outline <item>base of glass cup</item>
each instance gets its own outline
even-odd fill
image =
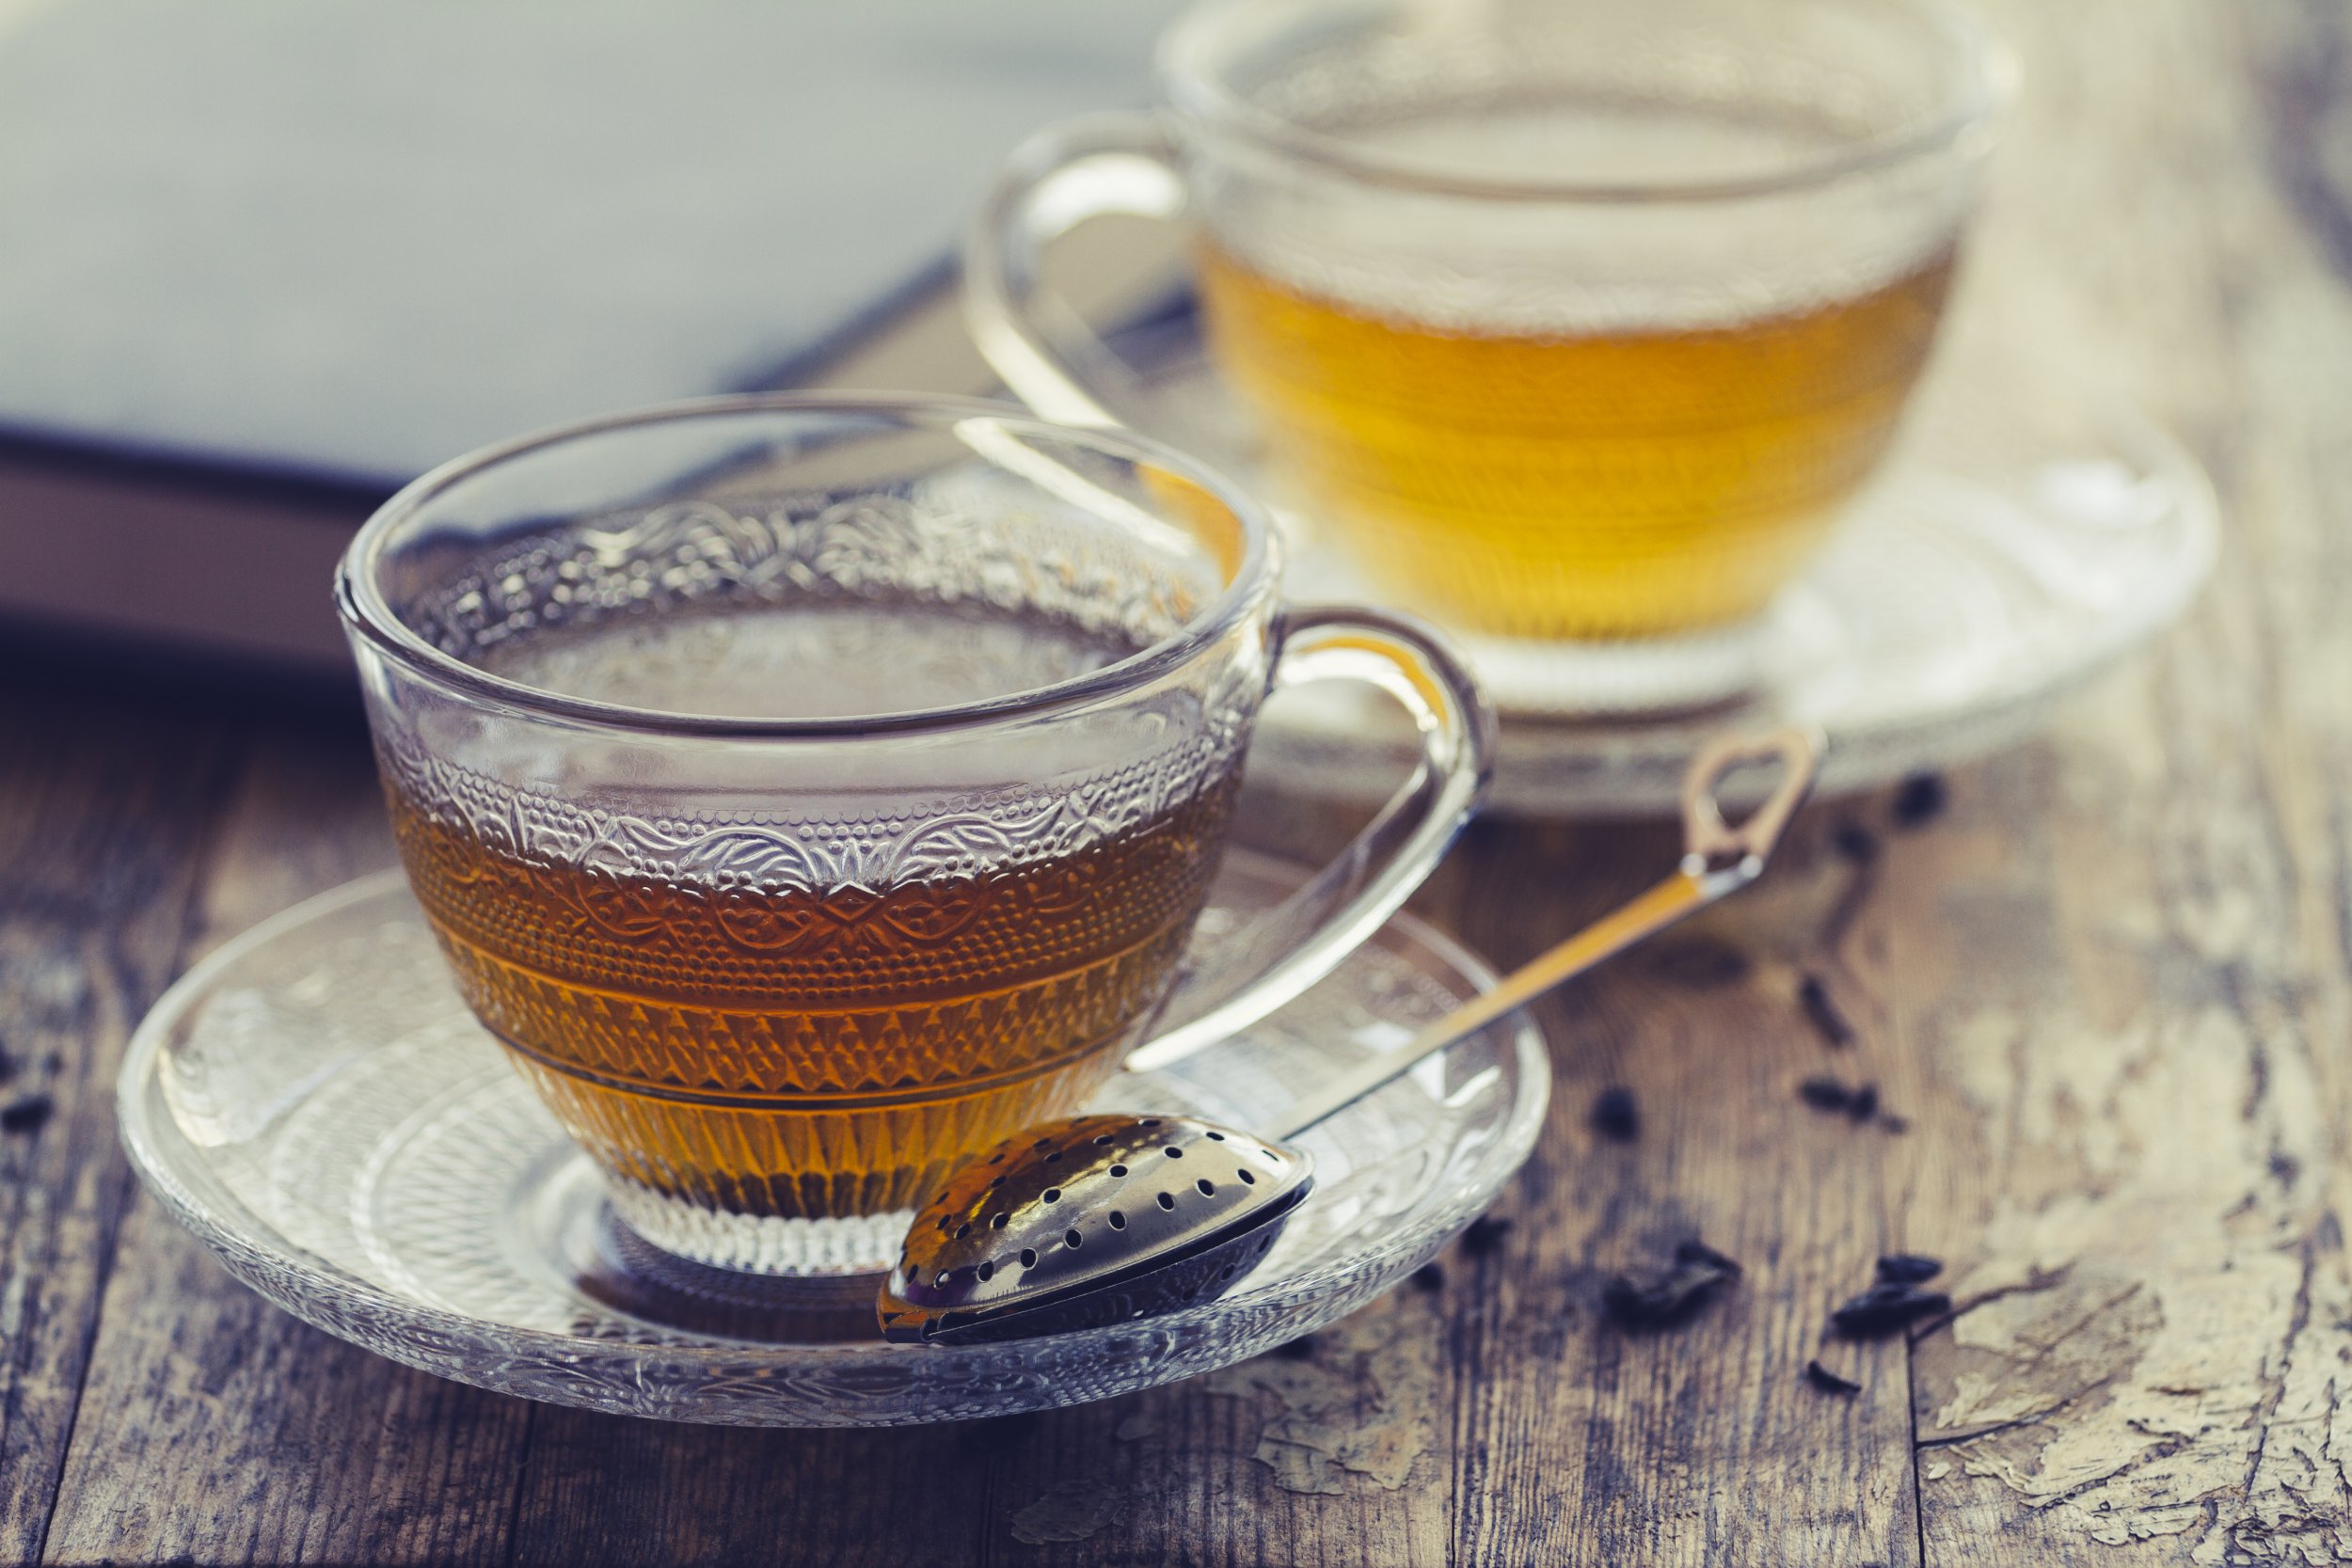
[[[604,1181],[614,1216],[641,1240],[661,1251],[708,1267],[773,1276],[819,1277],[885,1273],[897,1259],[915,1213],[912,1208],[868,1215],[807,1218],[727,1213],[698,1205],[608,1174]]]
[[[1743,696],[1760,684],[1773,612],[1770,610],[1751,620],[1699,631],[1654,638],[1594,641],[1517,639],[1455,632],[1499,706],[1509,712],[1563,717],[1674,712],[1725,702]]]

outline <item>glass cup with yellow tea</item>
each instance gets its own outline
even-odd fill
[[[1269,457],[1383,594],[1484,639],[1614,645],[1737,641],[1806,562],[1887,449],[1934,341],[1993,121],[2010,80],[2005,55],[1964,13],[1940,0],[1209,0],[1174,26],[1160,51],[1163,108],[1150,116],[1101,116],[1047,131],[1018,152],[968,245],[967,301],[977,335],[1010,385],[1035,406],[1066,420],[1106,420],[1122,411],[1117,367],[1057,309],[1039,282],[1040,252],[1054,236],[1098,212],[1184,217],[1214,359],[1257,417]]]

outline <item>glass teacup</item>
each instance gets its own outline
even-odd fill
[[[1756,623],[1885,451],[1932,344],[2009,66],[1999,47],[1945,0],[1600,0],[1460,6],[1438,0],[1208,0],[1171,29],[1160,50],[1161,111],[1095,117],[1046,131],[1018,152],[967,246],[967,301],[976,336],[1013,389],[1050,417],[1082,422],[1133,418],[1118,366],[1040,287],[1041,251],[1057,235],[1099,212],[1185,218],[1211,349],[1309,514],[1390,598],[1483,638],[1522,643],[1716,643]]]
[[[868,1271],[893,1257],[911,1212],[965,1156],[1085,1101],[1121,1060],[1167,1062],[1294,998],[1382,922],[1434,865],[1484,787],[1492,729],[1476,689],[1445,647],[1407,621],[1373,611],[1285,610],[1274,542],[1256,506],[1209,471],[1146,440],[1056,427],[983,403],[757,396],[675,405],[536,436],[447,465],[389,500],[355,540],[337,580],[407,875],[470,1006],[605,1176],[620,1218],[659,1247],[709,1264],[785,1274]],[[1273,686],[1327,678],[1370,681],[1404,703],[1425,736],[1423,766],[1359,843],[1264,921],[1200,952],[1190,937],[1219,857],[1254,717]]]

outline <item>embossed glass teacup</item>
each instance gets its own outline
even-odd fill
[[[463,458],[403,490],[359,533],[337,581],[407,874],[470,1006],[605,1176],[617,1214],[649,1242],[704,1263],[785,1274],[875,1269],[894,1255],[911,1212],[963,1157],[1087,1100],[1120,1063],[1165,1062],[1248,1022],[1303,990],[1379,924],[1432,868],[1483,787],[1491,731],[1476,689],[1446,650],[1410,624],[1375,611],[1283,609],[1272,536],[1254,504],[1191,461],[1135,436],[1056,427],[984,403],[758,396],[674,405],[540,435]],[[1200,951],[1190,941],[1217,862],[1253,718],[1274,686],[1334,677],[1379,685],[1412,711],[1425,738],[1423,766],[1354,847],[1271,916]]]

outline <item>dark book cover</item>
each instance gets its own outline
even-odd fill
[[[39,0],[0,12],[0,626],[92,633],[337,673],[344,659],[327,601],[327,575],[353,526],[407,478],[487,440],[638,404],[791,382],[941,277],[961,224],[1012,144],[1053,118],[1146,99],[1151,43],[1172,5],[1089,0],[882,0],[852,7],[619,0],[282,4],[267,0]]]

